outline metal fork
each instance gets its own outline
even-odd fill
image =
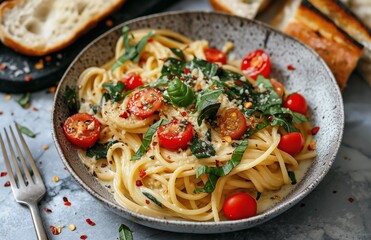
[[[46,189],[40,174],[35,164],[34,160],[26,143],[16,124],[16,128],[18,133],[19,138],[23,146],[24,151],[27,158],[25,159],[23,155],[11,126],[9,128],[18,155],[17,158],[5,127],[4,130],[5,134],[16,174],[16,177],[12,170],[2,137],[0,132],[0,143],[9,177],[13,194],[17,202],[28,206],[31,212],[36,233],[39,240],[47,240],[47,236],[43,227],[42,220],[39,213],[38,203],[46,193]],[[25,182],[17,160],[18,157],[21,164],[26,180]],[[33,173],[33,179],[26,163],[26,159],[28,159],[29,164]]]

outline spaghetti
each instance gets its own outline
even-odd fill
[[[230,59],[224,63],[212,63],[206,61],[205,50],[209,48],[207,40],[194,41],[178,33],[168,30],[141,29],[129,32],[124,28],[124,36],[116,43],[115,58],[101,67],[90,67],[83,72],[78,80],[79,86],[78,95],[81,101],[79,112],[93,115],[101,124],[98,143],[92,148],[78,151],[83,162],[96,177],[110,187],[117,202],[126,208],[145,215],[163,218],[182,219],[197,221],[219,221],[225,219],[222,209],[226,198],[236,192],[245,192],[254,197],[258,194],[264,195],[269,192],[281,189],[285,185],[290,185],[293,181],[291,174],[306,160],[312,159],[316,156],[310,131],[310,123],[302,119],[303,115],[297,114],[282,107],[282,102],[275,104],[273,100],[281,101],[282,97],[272,91],[270,81],[262,77],[255,82],[240,69],[241,60]],[[284,134],[299,131],[303,137],[304,143],[299,153],[289,154],[278,147]],[[144,89],[153,89],[158,99],[152,99],[151,106],[140,105],[141,109],[152,108],[160,98],[161,104],[152,114],[140,115],[136,114],[133,104],[138,108],[134,99],[141,99]],[[178,148],[175,140],[165,144],[161,134],[172,134],[172,131],[188,131],[189,126],[192,130],[192,139],[184,146]],[[225,115],[236,117],[236,111],[243,113],[243,135],[231,137],[234,133],[228,133],[231,121],[232,125],[238,123],[239,119],[229,118],[222,123]],[[126,77],[138,82],[139,75],[141,84],[129,90],[129,82],[119,85],[120,81]],[[224,54],[233,47],[233,43],[227,43],[224,49]],[[96,154],[97,147],[103,150],[103,155]],[[172,92],[187,89],[178,96]],[[165,129],[170,123],[175,125],[172,129]],[[277,120],[283,121],[290,126],[286,127]],[[258,207],[258,213],[265,210]],[[127,56],[133,51],[131,58]],[[229,109],[235,109],[229,114]],[[220,128],[226,124],[226,129]]]

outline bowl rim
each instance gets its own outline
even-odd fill
[[[209,227],[216,226],[220,227],[241,226],[237,229],[246,229],[265,222],[281,214],[286,211],[292,206],[296,204],[306,196],[321,182],[328,172],[335,160],[339,150],[343,135],[344,129],[344,107],[342,95],[334,76],[330,69],[324,61],[315,51],[293,37],[274,28],[260,21],[226,13],[198,10],[188,10],[184,11],[173,11],[158,13],[136,18],[122,23],[114,27],[97,37],[86,46],[80,52],[69,65],[58,84],[54,98],[53,103],[51,123],[52,127],[52,136],[59,155],[63,163],[69,172],[82,188],[95,198],[112,209],[118,210],[128,216],[135,219],[136,222],[144,225],[148,225],[137,220],[142,220],[148,222],[155,222],[167,225],[182,225],[185,227],[195,226],[200,227]],[[323,66],[333,84],[336,88],[336,94],[337,102],[341,103],[337,109],[340,113],[339,118],[339,123],[343,126],[339,129],[339,135],[337,136],[335,150],[332,155],[327,157],[331,161],[327,161],[322,167],[322,171],[318,175],[313,182],[308,185],[303,191],[295,193],[292,197],[290,201],[284,202],[281,201],[260,214],[247,219],[223,221],[217,222],[212,221],[200,222],[187,220],[165,219],[153,217],[138,213],[131,210],[127,209],[116,202],[112,202],[100,195],[87,185],[72,168],[64,155],[60,144],[57,139],[56,124],[53,123],[56,121],[56,103],[61,93],[61,87],[68,73],[83,54],[90,48],[100,40],[111,34],[126,25],[141,21],[145,21],[150,19],[172,15],[183,15],[186,14],[214,15],[216,16],[234,18],[254,24],[262,27],[277,34],[294,41],[302,47],[310,51]],[[237,231],[233,229],[219,232]],[[170,228],[166,231],[179,231]]]

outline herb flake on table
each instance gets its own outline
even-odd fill
[[[130,229],[130,228],[123,224],[121,224],[119,228],[119,240],[133,240],[133,235],[131,230]]]
[[[24,94],[21,98],[17,100],[17,102],[21,107],[26,109],[30,107],[31,98],[31,94],[28,92]]]
[[[19,124],[20,123],[16,123],[16,126],[21,132],[22,133],[29,137],[34,138],[36,137],[36,134],[34,133],[28,128]]]

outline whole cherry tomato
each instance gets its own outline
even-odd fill
[[[303,149],[304,145],[304,138],[301,133],[297,132],[292,132],[282,136],[279,143],[278,148],[283,151],[284,151],[293,156],[297,154]]]
[[[248,194],[246,193],[237,193],[228,197],[225,201],[223,206],[223,210],[224,214],[228,219],[233,220],[237,220],[251,217],[256,215],[257,211],[257,204],[255,199]]]
[[[290,109],[291,111],[303,114],[305,115],[307,112],[307,103],[304,97],[298,93],[293,93],[287,97],[283,104],[283,106]]]

